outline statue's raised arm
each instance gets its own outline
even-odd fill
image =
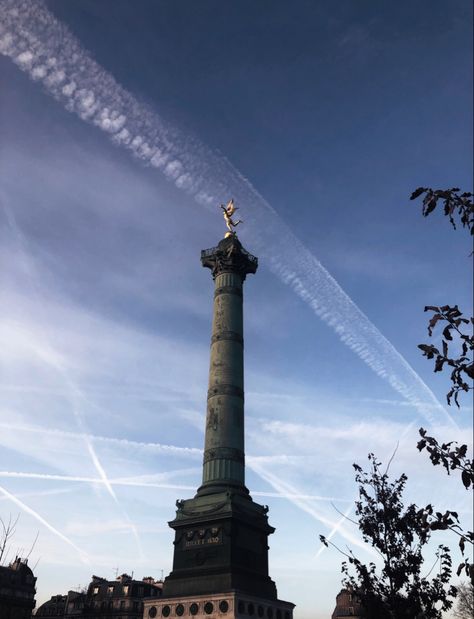
[[[243,222],[242,220],[233,221],[232,217],[235,212],[239,208],[234,205],[234,201],[232,198],[225,206],[221,204],[220,206],[223,211],[224,220],[229,231],[226,235],[235,234],[235,232],[233,229]]]

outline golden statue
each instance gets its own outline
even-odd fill
[[[239,207],[235,207],[233,198],[225,206],[221,204],[220,206],[223,211],[223,214],[225,221],[227,227],[229,232],[226,233],[226,237],[232,235],[236,234],[233,228],[237,227],[240,223],[244,223],[240,219],[235,222],[233,221],[232,216]]]

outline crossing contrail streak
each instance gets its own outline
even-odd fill
[[[197,139],[184,134],[161,119],[154,109],[138,100],[120,84],[84,50],[65,25],[58,21],[40,0],[0,0],[4,20],[0,30],[0,52],[7,56],[68,110],[107,133],[115,144],[126,149],[144,163],[160,171],[172,182],[206,208],[213,208],[229,195],[248,208],[246,220],[249,225],[246,235],[269,269],[310,306],[314,313],[333,329],[341,341],[360,357],[377,375],[385,380],[432,424],[441,414],[454,424],[451,417],[432,392],[403,357],[350,298],[311,252],[303,245],[260,194],[225,157],[218,156]]]
[[[347,530],[344,526],[344,519],[340,519],[335,521],[323,514],[312,505],[309,499],[302,498],[295,488],[280,478],[253,461],[250,466],[256,473],[276,490],[287,498],[296,506],[316,520],[328,526],[332,527],[331,538],[337,532],[352,544],[362,548],[370,554],[375,554],[375,551],[366,544],[359,538]]]
[[[348,521],[349,514],[353,511],[354,507],[353,506],[354,500],[343,515],[341,517],[334,526],[330,532],[326,537],[327,542],[331,540],[340,529],[343,524]],[[319,558],[319,557],[324,551],[326,549],[325,545],[321,544],[321,546],[315,555],[315,559]]]
[[[141,541],[136,527],[130,518],[127,512],[123,509],[102,465],[99,458],[89,437],[85,430],[85,426],[80,406],[78,406],[78,401],[83,401],[88,402],[87,397],[72,378],[66,366],[61,359],[61,355],[56,353],[53,347],[47,342],[39,344],[34,342],[34,337],[30,340],[26,338],[33,352],[38,356],[47,364],[53,367],[62,378],[69,392],[69,397],[73,414],[77,424],[81,432],[81,437],[85,444],[90,457],[95,468],[103,482],[104,486],[122,514],[129,524],[131,532],[135,540],[140,558],[144,557]],[[22,251],[22,255],[31,280],[35,283],[35,278],[31,275],[28,255],[24,248],[25,241],[23,235],[17,225],[13,214],[8,207],[5,210],[10,227],[17,237]]]
[[[85,435],[91,442],[112,444],[120,449],[127,448],[140,449],[154,453],[162,453],[168,455],[190,456],[193,458],[202,458],[202,450],[197,448],[185,447],[159,443],[148,443],[98,435],[88,434]],[[38,426],[21,424],[14,424],[6,422],[0,423],[0,427],[17,432],[21,432],[42,434],[53,437],[66,438],[77,440],[84,437],[84,435],[74,432]]]
[[[81,559],[84,563],[89,565],[90,563],[89,559],[86,553],[77,546],[67,537],[44,519],[43,517],[34,510],[4,488],[0,485],[0,493],[1,493],[26,513],[27,513],[34,518],[44,526],[51,532],[79,553]]]
[[[76,475],[67,475],[40,473],[36,473],[12,471],[0,471],[0,478],[35,479],[50,481],[63,481],[83,483],[103,485],[105,483],[103,479],[99,477],[95,477]],[[113,480],[114,485],[121,486],[144,487],[152,487],[165,489],[182,490],[195,490],[195,487],[186,485],[161,483],[146,482],[142,482],[124,479]]]
[[[85,476],[64,475],[15,471],[0,471],[0,478],[35,479],[47,481],[64,481],[80,483],[97,484],[104,484],[103,479]],[[128,478],[115,478],[110,480],[115,486],[128,486],[135,487],[167,489],[189,491],[195,491],[197,487],[188,485],[167,483],[163,482],[141,481],[140,476]],[[252,495],[273,498],[280,498],[288,500],[308,500],[328,502],[348,502],[347,499],[317,495],[311,495],[294,492],[285,491],[283,492],[252,491]],[[329,519],[326,523],[333,524]]]

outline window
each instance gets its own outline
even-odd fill
[[[111,595],[112,593],[113,595],[114,590],[114,586],[112,585],[113,586],[108,586],[107,590],[107,594]]]
[[[210,602],[206,602],[204,606],[204,612],[207,614],[211,614],[213,613],[214,607],[212,603]]]
[[[93,589],[93,595],[97,595],[99,592],[100,588],[97,586],[96,585]]]
[[[124,595],[128,595],[129,591],[129,585],[124,585],[123,588],[123,593]]]
[[[192,603],[189,608],[191,615],[195,615],[198,614],[199,608],[197,603]]]
[[[122,600],[120,602],[119,608],[120,606],[120,610],[121,609],[125,608],[125,602],[126,601]]]
[[[144,587],[142,586],[141,585],[138,589],[138,594],[139,596],[143,596],[144,592]]]

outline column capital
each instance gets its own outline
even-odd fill
[[[210,269],[214,278],[222,273],[230,272],[239,274],[244,282],[246,274],[254,274],[258,266],[258,259],[245,250],[237,237],[235,233],[221,240],[217,246],[212,248],[201,251],[201,260],[202,266]]]

